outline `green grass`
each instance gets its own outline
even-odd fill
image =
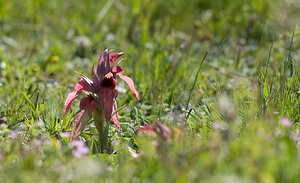
[[[300,3],[281,0],[243,0],[238,1],[222,0],[217,3],[204,0],[147,1],[133,0],[118,1],[74,0],[59,1],[27,0],[0,0],[0,177],[0,182],[262,182],[289,182],[294,183],[300,181],[300,102],[299,98],[300,92],[300,28],[296,25]],[[134,80],[136,88],[140,94],[140,100],[136,101],[124,81],[116,80],[119,93],[117,100],[119,107],[126,105],[120,112],[121,129],[119,133],[112,123],[109,130],[111,147],[107,154],[99,154],[97,147],[99,141],[96,129],[92,121],[79,138],[84,141],[91,151],[83,158],[79,159],[73,156],[70,140],[60,136],[60,132],[71,132],[74,116],[79,112],[78,99],[66,117],[62,119],[62,112],[67,94],[72,90],[79,79],[74,70],[89,76],[92,64],[97,64],[101,48],[108,48],[124,52],[127,59],[121,64],[126,74]],[[138,127],[156,122],[164,122],[172,130],[172,142],[138,133]],[[292,127],[286,127],[280,123],[283,118],[288,118],[292,123]],[[9,137],[14,130],[19,132],[16,139]],[[139,158],[134,158],[130,151],[140,153]],[[202,60],[207,51],[207,56],[199,69]],[[177,138],[178,128],[182,129]]]

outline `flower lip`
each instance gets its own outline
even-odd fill
[[[105,77],[101,82],[101,86],[104,87],[114,87],[115,85],[114,79],[112,77],[108,78]]]

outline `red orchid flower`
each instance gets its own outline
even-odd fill
[[[120,78],[126,82],[131,90],[135,97],[139,100],[139,94],[135,88],[132,79],[124,75],[123,76],[124,71],[121,66],[117,65],[125,59],[118,61],[116,60],[125,53],[122,52],[109,54],[111,51],[106,50],[104,51],[102,50],[96,71],[95,73],[94,66],[92,68],[92,80],[81,74],[77,73],[81,78],[79,82],[75,85],[75,90],[68,94],[65,104],[63,113],[64,117],[77,97],[83,92],[88,96],[81,99],[80,102],[80,107],[81,111],[75,117],[73,125],[73,131],[72,140],[75,140],[82,132],[88,123],[88,121],[94,116],[95,123],[98,131],[101,133],[101,129],[100,129],[105,118],[107,123],[109,123],[111,118],[118,130],[120,129],[118,112],[117,112],[117,107],[116,98],[118,94],[116,87],[116,76],[120,77]],[[115,64],[112,67],[111,64]]]
[[[144,126],[141,126],[139,129],[139,131],[146,133],[153,137],[157,137],[157,136],[163,139],[164,140],[171,141],[171,133],[170,128],[169,128],[165,125],[164,124],[159,122],[154,122],[156,123]]]
[[[169,127],[168,128],[165,124],[158,122],[154,122],[153,124],[142,126],[139,129],[140,132],[145,133],[155,138],[158,137],[164,140],[166,140],[170,142],[172,141],[172,136],[171,134],[173,133],[176,140],[180,138],[182,134],[184,129],[181,127],[174,128],[173,127],[172,132]]]

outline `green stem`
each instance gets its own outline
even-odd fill
[[[109,124],[108,126],[105,122],[104,112],[103,109],[98,109],[93,112],[94,121],[97,129],[99,133],[100,151],[102,153],[104,153],[106,149],[107,151],[108,145],[108,138]]]
[[[101,153],[104,153],[105,149],[106,151],[108,147],[108,139],[109,125],[108,125],[104,123],[104,127],[102,133],[99,133],[100,143],[100,147]]]

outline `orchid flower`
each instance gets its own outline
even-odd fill
[[[172,141],[171,140],[171,132],[169,128],[167,126],[162,123],[156,122],[156,123],[144,126],[141,126],[139,129],[139,131],[146,133],[153,137],[157,137],[158,136],[164,140]]]
[[[111,119],[118,130],[120,129],[118,112],[117,111],[117,105],[116,100],[118,93],[116,89],[116,78],[117,76],[126,82],[135,97],[135,98],[139,100],[139,94],[135,88],[132,80],[130,77],[123,75],[124,71],[120,65],[119,67],[120,62],[124,60],[117,61],[118,58],[124,54],[123,52],[117,53],[112,53],[106,49],[104,52],[102,48],[96,72],[93,65],[92,70],[92,79],[89,78],[77,72],[81,79],[75,86],[75,90],[68,94],[65,104],[63,113],[64,117],[77,97],[83,92],[87,95],[86,97],[81,99],[79,106],[81,110],[74,118],[72,140],[75,140],[82,132],[88,123],[91,118],[94,117],[95,124],[100,134],[103,128],[103,124],[104,118],[108,125]]]
[[[164,124],[159,122],[155,122],[155,123],[149,125],[141,126],[139,129],[140,132],[147,134],[155,138],[158,137],[164,140],[171,142],[172,140],[172,133],[173,133],[176,140],[179,139],[183,132],[183,128],[181,127],[173,128],[172,130]]]
[[[155,122],[152,124],[147,125],[139,127],[139,134],[145,135],[144,134],[148,135],[152,137],[157,140],[152,141],[152,143],[156,149],[158,151],[164,153],[169,149],[169,145],[175,142],[175,144],[178,140],[182,139],[183,132],[183,128],[181,127],[173,128],[171,129],[164,124],[159,122]]]

